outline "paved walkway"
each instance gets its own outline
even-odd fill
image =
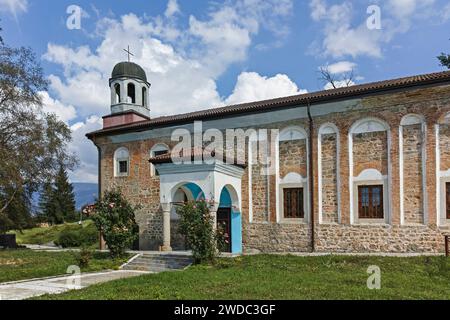
[[[119,279],[134,277],[149,273],[150,272],[122,270],[117,271],[108,271],[96,273],[90,273],[82,274],[78,277],[74,275],[48,278],[29,280],[0,284],[0,300],[21,300],[46,294],[57,294],[76,289],[81,289],[91,285]]]

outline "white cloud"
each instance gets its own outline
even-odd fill
[[[290,80],[288,76],[280,74],[270,78],[262,76],[254,72],[244,72],[239,75],[238,80],[232,94],[226,99],[226,104],[237,104],[245,102],[249,102],[274,98],[299,94],[306,93],[306,90],[300,90],[296,84]]]
[[[0,11],[3,12],[8,12],[12,14],[16,18],[19,13],[22,13],[27,12],[28,8],[28,1],[26,0],[0,0]]]
[[[124,59],[123,48],[123,39],[127,39],[135,56],[132,60],[145,68],[149,80],[152,84],[150,100],[152,116],[171,114],[208,108],[212,105],[218,105],[222,103],[215,81],[231,65],[245,60],[254,35],[258,34],[260,28],[279,23],[279,18],[288,16],[292,0],[284,0],[279,3],[275,1],[249,0],[239,0],[225,5],[210,13],[207,19],[200,20],[193,16],[189,16],[189,24],[186,30],[177,28],[163,16],[155,17],[148,22],[133,14],[124,15],[118,20],[106,18],[99,21],[97,30],[104,41],[94,50],[86,46],[75,48],[61,45],[49,44],[44,59],[62,66],[64,70],[64,76],[50,75],[51,88],[63,103],[76,106],[80,116],[86,117],[93,114],[99,115],[109,112],[109,96],[108,80],[114,64]],[[172,30],[169,35],[166,31],[167,27]],[[168,6],[174,8],[174,4],[169,2]]]
[[[98,157],[98,153],[97,149],[92,142],[87,139],[85,135],[90,132],[95,131],[102,128],[102,118],[95,116],[91,116],[84,121],[76,123],[71,126],[72,134],[72,142],[69,146],[69,151],[77,155],[77,156],[80,161],[79,167],[74,172],[70,173],[70,180],[73,182],[85,182],[98,183],[97,176],[98,165],[97,161]]]
[[[450,3],[448,3],[443,9],[441,14],[441,18],[442,22],[446,22],[446,21],[450,20]]]
[[[80,158],[81,166],[71,177],[72,181],[96,181],[97,163],[97,149],[85,138],[85,133],[101,128],[101,116],[110,113],[110,96],[108,82],[113,66],[118,62],[126,59],[123,51],[125,38],[135,56],[132,59],[146,70],[148,80],[152,85],[150,92],[150,105],[152,117],[181,113],[246,101],[270,98],[302,92],[286,75],[280,75],[270,78],[263,77],[255,73],[244,73],[239,76],[234,93],[229,98],[221,98],[215,81],[234,63],[245,61],[247,53],[254,37],[264,28],[281,38],[287,32],[283,25],[283,19],[289,16],[292,6],[292,0],[275,1],[249,0],[236,0],[212,10],[206,18],[189,17],[188,27],[177,26],[176,1],[169,2],[166,13],[160,16],[142,18],[132,14],[125,15],[118,19],[108,18],[101,19],[97,24],[96,35],[101,38],[101,43],[95,49],[84,46],[74,48],[67,45],[49,44],[44,59],[62,66],[63,75],[50,75],[51,92],[56,94],[54,101],[66,106],[75,106],[78,119],[87,119],[71,126],[73,133],[73,142],[70,147]],[[64,114],[60,116],[71,120],[72,114]]]
[[[410,29],[414,22],[420,19],[429,19],[437,15],[438,9],[434,5],[436,0],[391,0],[380,2],[381,10],[381,30],[370,30],[366,24],[366,19],[370,16],[363,16],[363,20],[358,14],[359,19],[357,23],[354,22],[354,4],[348,0],[344,0],[337,4],[331,5],[325,0],[310,0],[311,19],[322,25],[323,31],[323,38],[319,46],[315,43],[314,53],[339,58],[350,56],[354,58],[358,56],[382,57],[383,51],[383,45],[392,41],[396,35],[407,32]]]
[[[335,74],[340,74],[348,72],[350,72],[356,68],[357,64],[352,62],[346,61],[341,61],[327,66],[326,67],[330,73]]]
[[[165,13],[166,18],[167,17],[171,17],[180,12],[179,6],[177,0],[169,0],[167,6]]]
[[[328,56],[339,58],[346,56],[350,56],[355,57],[359,55],[365,55],[375,57],[381,57],[381,49],[379,45],[380,37],[380,32],[376,30],[369,30],[366,26],[365,22],[356,28],[352,26],[353,5],[349,2],[345,1],[340,4],[328,6],[325,0],[313,0],[310,2],[311,16],[314,21],[323,22],[324,26],[324,36],[321,47],[317,50]]]
[[[71,120],[75,119],[77,115],[75,108],[71,105],[65,105],[58,100],[54,99],[49,96],[48,92],[40,92],[41,98],[42,96],[43,110],[47,113],[54,113],[61,120],[67,123]]]

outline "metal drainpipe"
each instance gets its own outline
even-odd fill
[[[314,123],[311,113],[309,100],[307,103],[307,109],[309,121],[309,133],[310,137],[309,142],[309,178],[310,206],[311,228],[311,252],[315,252],[315,229],[314,206],[314,174],[313,151]]]
[[[98,152],[98,197],[96,197],[100,200],[102,196],[102,191],[101,180],[102,182],[101,175],[101,148],[97,145],[96,145]],[[105,247],[103,239],[103,235],[101,231],[99,233],[99,249],[104,251]]]

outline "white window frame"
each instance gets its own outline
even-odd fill
[[[125,177],[129,176],[130,170],[130,157],[129,152],[127,148],[121,147],[116,150],[114,154],[114,176],[117,177]],[[128,162],[127,163],[127,172],[125,173],[121,173],[120,170],[120,162],[124,161]],[[126,152],[127,156],[124,156]]]
[[[308,196],[309,192],[308,187],[308,183],[307,179],[296,173],[289,173],[279,182],[279,195],[278,210],[279,214],[278,221],[281,223],[289,224],[296,223],[307,223],[309,220],[309,198]],[[304,218],[285,218],[284,209],[284,189],[288,189],[291,188],[303,188],[303,202]]]
[[[372,169],[366,169],[356,178],[354,179],[354,183],[353,187],[355,191],[353,194],[353,202],[354,220],[354,224],[388,224],[390,220],[389,213],[389,197],[388,188],[388,176],[382,176],[378,170]],[[365,219],[359,218],[359,194],[358,190],[360,186],[373,186],[376,185],[383,185],[383,211],[384,219]]]

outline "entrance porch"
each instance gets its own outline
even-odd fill
[[[184,239],[174,236],[175,230],[174,226],[179,218],[176,211],[177,206],[187,201],[204,200],[208,202],[210,211],[215,221],[214,225],[222,224],[227,232],[229,245],[226,251],[232,254],[242,254],[242,228],[241,181],[244,171],[243,167],[217,162],[210,164],[174,164],[168,160],[163,162],[152,161],[160,177],[160,199],[163,222],[163,242],[159,250],[166,252],[170,252],[174,250],[186,250],[180,242]]]

